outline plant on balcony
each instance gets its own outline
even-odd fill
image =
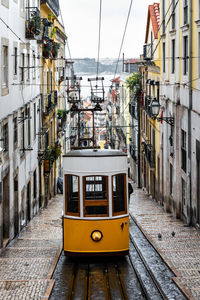
[[[52,41],[49,37],[45,37],[43,40],[43,57],[45,58],[49,58],[51,57],[52,47]]]
[[[57,112],[58,119],[62,119],[65,120],[67,115],[67,111],[64,109],[58,109]]]
[[[55,160],[57,160],[60,156],[62,152],[61,147],[61,146],[59,143],[58,145],[56,144],[55,146],[51,147],[52,154],[52,158]]]
[[[134,101],[135,100],[139,99],[139,97],[141,94],[141,88],[140,84],[141,78],[141,74],[139,74],[135,72],[130,76],[126,79],[126,81],[127,85],[130,90],[130,92],[133,92]]]
[[[26,25],[26,34],[27,38],[34,38],[35,35],[39,35],[41,31],[41,21],[40,14],[39,10],[34,8],[34,10],[29,9],[31,10],[29,12],[28,21],[27,19],[25,23]]]
[[[63,114],[63,110],[62,109],[58,109],[57,111],[57,115],[58,119],[62,119]]]
[[[58,51],[60,47],[60,44],[56,42],[53,41],[52,50],[52,57],[53,59],[57,59],[58,55]]]

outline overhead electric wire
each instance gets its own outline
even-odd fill
[[[97,76],[98,78],[99,68],[99,61],[100,51],[101,35],[101,23],[102,7],[102,0],[100,0],[99,16],[99,28],[98,43],[98,49],[97,64]]]
[[[115,70],[114,77],[115,78],[117,72],[119,60],[120,58],[121,52],[123,45],[124,40],[127,28],[128,23],[131,10],[132,6],[133,0],[131,0],[128,13],[126,22],[124,31],[121,44],[120,48],[117,62]]]

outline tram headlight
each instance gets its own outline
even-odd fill
[[[100,241],[101,240],[103,236],[102,232],[98,230],[94,230],[91,234],[91,239],[96,242]]]

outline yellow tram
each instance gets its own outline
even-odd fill
[[[119,150],[114,150],[86,149],[84,150],[74,150],[69,152],[63,156],[64,192],[63,238],[63,248],[66,255],[123,255],[128,254],[129,248],[129,228],[128,205],[128,188],[127,155]]]

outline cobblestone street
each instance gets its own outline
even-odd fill
[[[171,214],[164,212],[163,207],[159,205],[147,195],[145,193],[142,189],[135,188],[131,198],[130,207],[130,211],[136,222],[140,228],[157,251],[158,251],[165,261],[175,274],[174,280],[181,289],[188,295],[189,299],[200,299],[200,233],[193,227],[185,227],[183,222],[181,220],[173,218]],[[157,237],[160,233],[161,238]],[[176,235],[172,234],[173,231]]]
[[[14,240],[4,249],[0,252],[0,300],[11,299],[47,299],[55,282],[51,278],[60,252],[62,239],[61,217],[62,205],[62,196],[58,195],[50,201],[47,209],[42,210],[40,214],[33,219],[23,230],[18,237]],[[165,212],[162,207],[145,194],[144,190],[135,188],[131,198],[130,211],[139,226],[152,244],[160,254],[168,265],[173,271],[175,275],[174,280],[190,299],[200,299],[200,255],[199,251],[200,243],[200,234],[195,228],[185,227],[182,221],[175,219],[169,214]],[[158,238],[158,234],[161,234],[162,238]],[[171,236],[173,231],[176,236]]]
[[[14,299],[19,299],[47,299],[53,286],[54,282],[51,278],[58,257],[60,253],[60,247],[62,239],[61,217],[62,207],[62,196],[58,195],[50,201],[47,209],[43,209],[40,214],[33,219],[22,231],[19,236],[8,245],[5,249],[0,252],[0,300]]]

